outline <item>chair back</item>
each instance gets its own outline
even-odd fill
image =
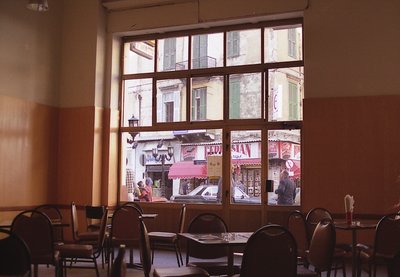
[[[186,219],[186,212],[187,208],[186,204],[183,204],[180,211],[179,222],[179,228],[178,232],[181,233],[185,232],[184,231],[184,227]]]
[[[49,204],[45,204],[36,207],[35,210],[43,213],[49,217],[52,222],[59,222],[61,223],[63,218],[61,213],[59,209],[54,205]],[[63,232],[63,228],[53,228],[54,241],[57,242],[63,242],[64,240]]]
[[[76,206],[73,200],[71,203],[71,218],[72,236],[74,241],[78,241],[79,239],[79,226],[77,210]]]
[[[307,256],[308,262],[315,268],[317,272],[327,271],[331,269],[332,261],[333,256],[336,242],[336,235],[335,228],[332,221],[327,219],[319,222],[315,229],[310,243],[309,252]]]
[[[151,270],[152,266],[151,255],[151,250],[149,238],[147,229],[142,217],[139,218],[140,232],[140,251],[142,264],[145,277],[149,277],[150,275]]]
[[[292,211],[289,215],[287,223],[287,227],[289,231],[293,236],[296,242],[297,246],[297,250],[298,256],[304,259],[306,255],[306,250],[310,249],[309,248],[309,238],[307,226],[306,222],[305,217],[300,211],[296,210],[297,211]]]
[[[223,219],[217,215],[212,213],[202,213],[195,217],[190,223],[188,229],[188,233],[215,233],[228,232],[227,226]],[[198,258],[203,259],[212,259],[219,258],[227,256],[227,247],[223,246],[219,246],[201,245],[195,242],[189,240],[187,246],[187,253],[186,262],[188,263],[190,257]]]
[[[118,251],[117,257],[115,259],[112,266],[110,277],[125,277],[126,275],[126,264],[124,261],[125,251],[126,253],[125,245],[121,245]]]
[[[142,214],[144,213],[143,209],[139,203],[140,202],[128,201],[130,202],[126,202],[121,206],[132,206],[137,208],[140,212]]]
[[[12,223],[11,230],[14,233],[24,240],[30,250],[32,264],[55,264],[54,250],[53,229],[51,221],[44,213],[34,210],[28,210],[20,213],[15,217]]]
[[[269,276],[274,277],[278,276],[283,277],[295,277],[297,274],[297,252],[295,239],[289,231],[283,227],[278,225],[266,225],[255,232],[249,239],[245,247],[242,262],[240,273],[240,277]]]
[[[400,276],[400,250],[399,253],[398,251],[389,265],[388,272],[388,277],[396,277]]]
[[[113,214],[111,226],[111,232],[110,234],[111,238],[111,242],[113,246],[118,246],[123,244],[130,248],[136,246],[139,241],[139,217],[141,214],[139,210],[135,207],[128,205],[126,206],[122,206],[116,209]]]
[[[319,207],[311,209],[306,216],[307,230],[309,238],[309,242],[318,223],[322,220],[327,219],[332,220],[333,218],[331,214],[327,209]]]
[[[85,211],[87,227],[89,229],[98,229],[100,224],[95,224],[94,219],[97,223],[101,220],[104,213],[106,207],[104,205],[98,206],[85,205]]]
[[[31,267],[30,252],[27,245],[25,243],[20,237],[14,234],[7,230],[0,229],[0,276],[31,276]]]
[[[380,255],[388,257],[393,257],[400,249],[400,214],[390,214],[384,216],[377,225],[376,229],[374,247],[374,255]]]

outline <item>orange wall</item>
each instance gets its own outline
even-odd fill
[[[400,172],[400,130],[398,121],[400,117],[400,96],[374,96],[368,97],[329,98],[321,99],[304,99],[304,105],[303,180],[304,188],[302,192],[303,210],[308,210],[313,207],[318,206],[326,207],[336,213],[344,213],[344,202],[343,198],[347,193],[355,197],[355,213],[383,214],[393,210],[393,206],[398,202],[400,195],[400,184],[399,180]]]

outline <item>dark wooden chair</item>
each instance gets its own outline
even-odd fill
[[[309,248],[309,238],[307,226],[305,217],[300,211],[296,210],[290,213],[288,217],[287,223],[287,227],[293,236],[297,244],[297,248],[298,264],[302,264],[308,267],[306,256],[306,252]]]
[[[49,217],[52,222],[58,222],[62,223],[63,218],[61,213],[57,206],[49,204],[42,204],[44,205],[37,206],[34,210],[39,211],[45,214]],[[54,234],[54,242],[57,243],[62,243],[64,240],[63,228],[61,227],[55,227],[53,228]]]
[[[153,276],[156,277],[206,277],[210,276],[207,271],[201,268],[197,267],[184,267],[154,268],[152,267],[150,242],[146,226],[141,217],[140,218],[140,248],[141,258],[143,265],[144,276],[147,277]]]
[[[99,206],[86,205],[85,207],[85,211],[87,227],[87,231],[98,231],[100,228],[100,224],[101,220],[106,208],[107,207],[103,205]]]

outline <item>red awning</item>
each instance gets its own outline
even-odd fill
[[[261,165],[261,159],[259,158],[247,158],[245,159],[233,159],[232,162],[233,165]]]
[[[207,177],[207,165],[205,164],[195,164],[191,161],[179,162],[175,163],[171,166],[169,170],[168,177],[170,179],[188,179],[193,178],[206,179]]]

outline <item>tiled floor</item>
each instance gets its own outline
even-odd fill
[[[176,267],[177,265],[175,255],[173,252],[163,251],[159,251],[155,255],[154,267]],[[67,276],[74,277],[95,277],[96,275],[94,269],[67,269]],[[39,266],[39,277],[54,277],[54,267],[47,268],[46,266]],[[132,277],[143,277],[144,275],[142,270],[134,269],[127,269],[127,276]],[[107,277],[107,265],[105,265],[105,269],[101,269],[101,260],[99,260],[100,277]],[[376,277],[387,277],[386,273],[383,269],[379,269]],[[350,264],[348,264],[346,274],[347,277],[351,277],[351,269]],[[134,260],[136,263],[139,259],[139,253],[135,250],[134,256]],[[337,277],[343,277],[341,270],[337,275]],[[365,273],[362,273],[362,277],[369,276]],[[127,253],[126,261],[129,259]],[[327,276],[324,272],[322,276]],[[331,276],[335,276],[332,273]]]

